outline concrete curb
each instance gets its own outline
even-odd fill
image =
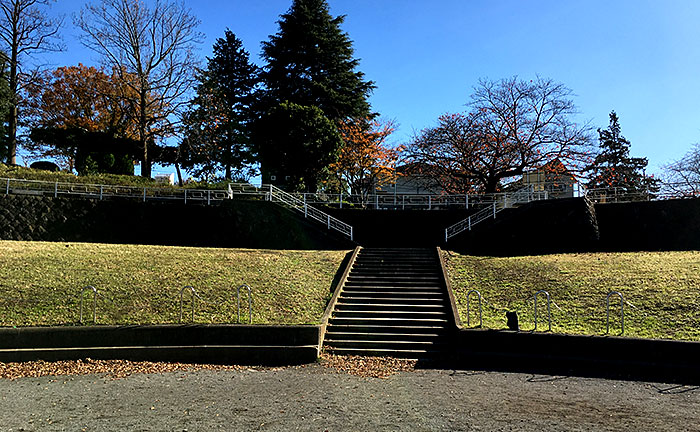
[[[0,329],[0,361],[5,362],[40,360],[63,360],[87,358],[190,362],[205,363],[260,365],[288,365],[309,363],[317,360],[320,335],[320,325],[284,326],[210,325],[135,325],[128,326],[50,327],[6,328]]]

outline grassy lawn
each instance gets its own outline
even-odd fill
[[[610,290],[621,291],[629,303],[625,305],[625,335],[634,337],[700,340],[700,252],[659,252],[568,254],[499,258],[466,256],[446,251],[445,256],[463,324],[467,322],[467,292],[471,289],[478,289],[484,297],[483,312],[484,326],[488,328],[506,328],[505,310],[518,311],[521,330],[534,329],[533,294],[542,289],[549,291],[553,303],[551,310],[553,331],[561,333],[600,335],[605,334],[606,322],[605,297]],[[620,334],[619,297],[611,297],[610,335]],[[538,298],[538,331],[546,328],[546,298],[542,294]],[[471,325],[478,323],[476,296],[472,294]]]
[[[0,163],[0,178],[32,180],[49,182],[72,183],[102,185],[113,185],[143,187],[151,187],[164,188],[177,187],[164,184],[157,184],[154,180],[133,175],[97,174],[78,176],[72,173],[60,171],[61,172],[52,172],[27,168],[18,166],[8,166]],[[207,183],[190,181],[185,184],[185,188],[204,189],[226,189],[229,182],[223,181],[216,183]]]
[[[184,285],[192,285],[206,302],[197,301],[196,323],[236,323],[235,288],[243,283],[250,284],[253,294],[253,324],[298,324],[319,322],[331,293],[332,281],[347,251],[289,251],[199,248],[98,244],[0,241],[0,326],[54,325],[73,324],[78,321],[80,290],[87,285],[94,285],[104,297],[98,297],[97,314],[99,324],[177,323],[179,313],[179,292]],[[183,322],[189,322],[191,308],[190,297],[186,295]],[[85,293],[86,317],[91,318],[92,297]],[[242,294],[242,311],[247,319],[247,298]]]

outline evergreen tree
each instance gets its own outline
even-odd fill
[[[213,47],[213,56],[208,59],[206,68],[198,76],[197,96],[192,100],[193,106],[184,116],[185,134],[181,147],[181,157],[184,167],[197,176],[212,177],[218,171],[223,170],[226,179],[247,178],[253,173],[249,133],[250,106],[255,88],[258,82],[258,67],[250,63],[249,54],[243,47],[242,43],[233,32],[226,30],[224,38],[218,38]]]
[[[270,131],[260,143],[260,159],[262,166],[272,166],[284,173],[282,177],[277,177],[274,182],[287,190],[303,190],[311,185],[318,185],[328,174],[328,166],[338,158],[338,151],[342,145],[342,139],[335,124],[325,116],[319,108],[311,106],[304,106],[287,102],[283,102],[261,118],[259,122],[259,128]],[[275,146],[279,143],[284,143],[284,146]]]
[[[659,189],[658,180],[645,175],[645,170],[648,163],[647,158],[634,158],[629,155],[630,142],[622,135],[618,116],[613,110],[609,115],[610,123],[607,129],[598,129],[600,153],[596,157],[591,165],[586,168],[589,180],[586,186],[590,189],[610,189],[622,194],[633,195],[639,198],[646,199]]]
[[[263,42],[262,57],[267,62],[261,75],[266,90],[261,93],[257,110],[261,116],[285,101],[303,107],[316,107],[330,121],[336,124],[342,119],[370,117],[370,106],[367,99],[374,86],[371,81],[366,81],[362,72],[356,71],[359,61],[353,58],[352,40],[340,28],[345,16],[332,17],[326,0],[295,0],[286,14],[281,15],[278,33],[270,36],[269,41]],[[281,151],[288,152],[280,147],[289,146],[299,149],[305,148],[304,143],[292,143],[288,140],[273,142],[269,137],[279,132],[257,127],[256,136],[260,153],[270,154]],[[261,156],[264,181],[270,181],[270,174],[281,178],[289,175],[279,170],[283,167],[262,160],[266,158]],[[339,141],[334,138],[321,147],[332,163],[336,159]],[[308,158],[298,158],[310,167],[315,166],[319,174],[328,167],[319,161]],[[319,185],[310,183],[308,176],[302,187],[313,191]],[[310,177],[321,180],[318,174]]]

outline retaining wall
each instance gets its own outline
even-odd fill
[[[270,365],[284,365],[308,363],[317,360],[320,337],[320,325],[284,326],[211,325],[134,325],[126,326],[54,327],[0,328],[0,362],[41,360],[52,361],[90,358],[99,359],[114,359],[229,364]]]
[[[457,332],[455,346],[457,354],[454,360],[462,367],[492,370],[502,370],[541,373],[552,375],[571,375],[605,377],[700,384],[700,342],[694,342],[616,337],[586,336],[494,330],[462,329]]]
[[[273,203],[261,201],[243,200],[228,200],[212,206],[177,202],[143,202],[128,199],[106,200],[18,195],[0,196],[0,239],[7,240],[92,242],[189,246],[261,248],[280,249],[350,249],[353,245],[343,238]]]

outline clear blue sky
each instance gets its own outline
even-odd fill
[[[401,125],[394,138],[397,144],[409,140],[414,131],[434,125],[439,114],[464,110],[472,88],[480,77],[498,79],[516,75],[529,80],[537,74],[563,83],[574,91],[581,120],[590,120],[595,127],[607,127],[609,112],[614,109],[619,115],[623,133],[632,143],[632,155],[649,157],[649,172],[657,172],[659,165],[681,157],[693,143],[700,141],[700,1],[694,0],[506,0],[329,0],[332,15],[347,15],[343,28],[354,42],[356,58],[361,59],[360,68],[378,86],[371,99],[374,110],[386,118],[394,119]],[[261,63],[259,56],[261,42],[277,31],[277,18],[291,6],[291,0],[184,0],[202,23],[199,30],[206,35],[201,50],[202,57],[210,54],[212,44],[228,27],[242,40],[256,62]],[[81,47],[69,17],[85,2],[77,0],[58,0],[51,12],[67,14],[63,35],[68,51],[46,57],[53,66],[97,63],[96,55]]]

